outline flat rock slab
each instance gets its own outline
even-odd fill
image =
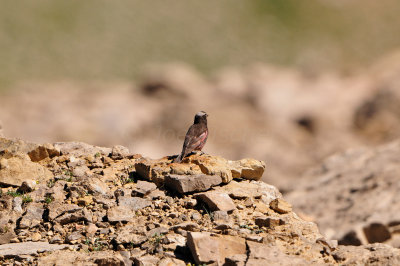
[[[6,256],[29,255],[33,255],[38,253],[39,252],[43,252],[59,250],[63,249],[70,246],[65,244],[61,245],[55,244],[50,244],[47,242],[25,242],[21,243],[15,243],[0,245],[0,256]]]
[[[246,241],[242,238],[234,236],[223,235],[218,237],[216,236],[211,236],[210,233],[204,232],[189,232],[187,238],[187,244],[191,252],[194,259],[197,264],[204,264],[216,263],[219,265],[223,265],[225,261],[225,258],[230,257],[237,254],[244,255],[246,254]]]
[[[220,192],[214,191],[208,191],[210,192],[201,193],[196,195],[197,199],[198,198],[205,203],[206,203],[210,210],[215,211],[224,211],[228,212],[232,211],[237,208],[236,207],[234,203],[227,193]]]
[[[214,186],[221,184],[222,180],[221,176],[217,175],[212,175],[199,174],[195,175],[167,175],[165,178],[165,185],[170,188],[180,193],[196,192],[200,192],[205,191],[209,189]]]

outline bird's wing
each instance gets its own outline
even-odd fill
[[[200,144],[201,140],[205,137],[206,132],[202,131],[198,124],[193,124],[189,129],[186,135],[183,147],[182,153],[186,154],[185,155],[189,153]]]

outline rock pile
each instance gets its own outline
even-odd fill
[[[348,151],[344,153],[335,155],[327,159],[321,166],[306,173],[306,184],[299,185],[297,190],[287,195],[287,199],[294,203],[296,209],[314,219],[320,227],[322,233],[329,238],[338,239],[340,244],[357,245],[380,242],[389,244],[400,249],[400,184],[399,180],[400,168],[399,162],[400,154],[400,142],[396,141],[376,148],[361,148]]]
[[[264,172],[265,163],[251,159],[230,161],[210,155],[191,155],[181,164],[174,164],[169,157],[153,160],[131,153],[124,147],[116,146],[111,149],[92,146],[82,143],[60,143],[40,145],[5,139],[0,139],[0,182],[1,186],[0,207],[0,263],[7,265],[37,264],[42,265],[182,265],[192,264],[233,265],[269,265],[350,264],[367,262],[393,264],[400,261],[400,252],[384,245],[377,245],[348,248],[322,238],[315,223],[302,220],[292,210],[291,204],[284,200],[276,188],[259,180]],[[354,256],[361,251],[362,257]]]

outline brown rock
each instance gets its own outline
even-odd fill
[[[246,254],[246,247],[245,240],[239,237],[230,236],[226,235],[217,237],[204,232],[189,232],[187,238],[187,244],[191,251],[192,255],[194,259],[197,264],[204,264],[217,263],[222,265],[225,261],[225,258],[230,257],[237,254]]]
[[[147,255],[139,258],[135,258],[134,262],[135,264],[135,266],[150,266],[157,265],[160,259],[155,256],[151,255]]]
[[[113,146],[111,153],[111,157],[115,160],[116,159],[122,159],[130,155],[129,149],[125,147],[120,145],[115,145],[117,146]]]
[[[135,211],[132,210],[127,207],[123,206],[118,206],[107,210],[107,217],[109,222],[126,222],[132,220],[135,216]]]
[[[215,211],[225,211],[229,212],[234,210],[236,207],[232,200],[229,196],[228,194],[215,191],[208,191],[210,192],[201,193],[196,195],[199,199],[206,203],[210,210]]]
[[[53,144],[55,149],[60,151],[61,155],[68,155],[76,157],[85,156],[89,154],[93,155],[100,154],[106,156],[111,153],[112,149],[108,148],[101,147],[95,146],[80,142],[58,142]]]
[[[287,213],[292,211],[292,207],[289,203],[282,199],[278,198],[270,202],[270,207],[275,211],[282,214]]]
[[[52,158],[60,155],[60,152],[54,148],[55,147],[51,144],[47,144],[39,146],[29,152],[28,153],[28,154],[32,162],[37,162],[47,158]]]
[[[32,162],[29,158],[23,157],[13,157],[6,159],[1,159],[0,179],[0,184],[8,186],[21,186],[24,181],[30,183],[44,184],[53,177],[53,174],[46,168],[37,163]],[[3,166],[6,165],[6,167]]]
[[[157,189],[157,187],[154,183],[145,181],[139,180],[136,185],[135,189],[132,191],[139,196],[144,196]]]
[[[264,227],[273,228],[277,226],[285,224],[284,220],[281,219],[277,217],[259,217],[255,218],[255,224],[259,226],[260,227]]]
[[[53,251],[61,249],[63,249],[69,246],[70,245],[62,245],[50,244],[46,242],[22,242],[24,243],[19,243],[5,244],[0,246],[0,256],[13,256],[29,254],[37,254],[38,252]]]
[[[222,183],[222,178],[218,175],[206,175],[203,174],[199,175],[167,175],[165,178],[165,185],[170,188],[180,193],[194,192],[198,192],[205,191],[209,189],[214,186],[218,185]]]
[[[5,232],[7,233],[0,234],[0,245],[1,245],[5,244],[10,243],[11,239],[14,239],[16,236],[14,232]]]
[[[39,203],[30,203],[28,206],[25,214],[20,221],[19,228],[23,229],[28,228],[32,228],[37,226],[41,223],[44,211],[43,205]]]
[[[363,227],[363,231],[368,242],[371,243],[375,243],[379,242],[381,243],[391,238],[391,234],[388,229],[388,227],[380,223],[372,223],[368,225]]]
[[[118,198],[118,205],[122,207],[124,207],[132,211],[134,211],[139,210],[152,205],[152,203],[150,200],[141,198],[139,197],[135,197],[123,196]]]

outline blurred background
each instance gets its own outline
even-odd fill
[[[130,151],[154,158],[180,153],[184,136],[196,112],[203,110],[209,113],[210,137],[204,151],[231,159],[250,157],[265,160],[268,169],[264,179],[285,191],[292,190],[296,178],[308,168],[317,164],[328,155],[350,148],[366,145],[374,145],[396,139],[400,134],[400,34],[400,2],[396,0],[315,0],[183,1],[82,1],[53,1],[49,0],[23,1],[3,0],[0,15],[0,134],[36,142],[81,141],[97,145],[110,146],[119,144],[129,147]]]

